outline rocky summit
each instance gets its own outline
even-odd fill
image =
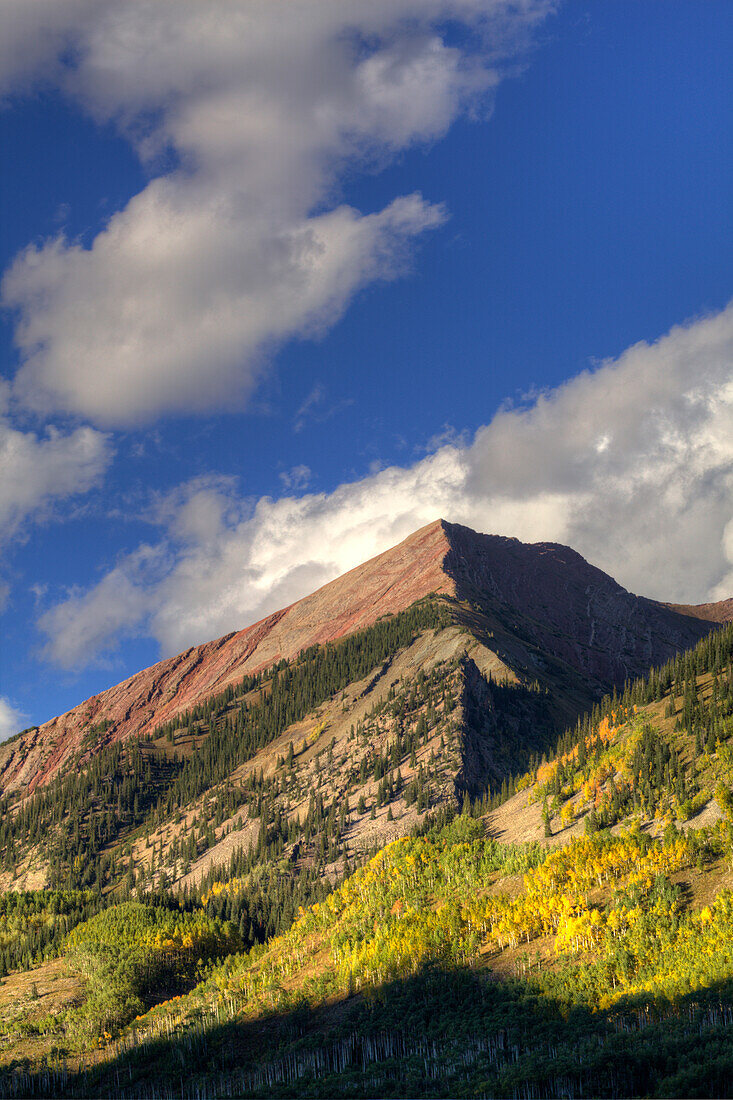
[[[700,639],[716,624],[733,620],[733,600],[695,606],[674,606],[631,594],[569,547],[553,543],[526,544],[512,538],[478,533],[466,527],[438,520],[409,535],[403,542],[357,567],[300,600],[243,629],[161,661],[0,747],[0,783],[4,791],[32,791],[59,775],[72,756],[90,755],[105,745],[150,733],[238,681],[244,674],[260,672],[283,659],[290,660],[310,646],[335,641],[405,609],[429,594],[444,596],[466,628],[478,631],[506,665],[523,675],[564,671],[571,681],[576,673],[584,678],[586,690],[599,695],[639,675]]]

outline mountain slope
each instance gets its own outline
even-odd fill
[[[283,884],[298,872],[312,826],[322,847],[335,848],[351,833],[349,744],[371,761],[384,760],[383,779],[411,747],[427,775],[429,746],[446,737],[437,766],[466,754],[458,743],[474,729],[466,713],[469,689],[482,716],[498,713],[519,685],[482,677],[480,664],[491,659],[478,640],[448,620],[439,600],[429,600],[337,646],[317,649],[258,684],[273,713],[302,696],[310,663],[332,682],[339,661],[350,681],[315,712],[306,702],[305,742],[263,776],[262,749],[250,759],[249,799],[261,838],[242,874],[221,872],[188,898],[144,894],[110,907],[110,896],[88,897],[106,908],[88,921],[79,900],[37,892],[5,907],[6,927],[27,925],[11,958],[29,966],[35,929],[58,911],[77,926],[64,947],[73,997],[53,1019],[45,1000],[61,970],[48,963],[34,972],[39,994],[16,1004],[21,981],[11,973],[0,987],[0,1016],[7,1038],[0,1065],[24,1064],[23,1095],[201,1096],[464,1095],[729,1095],[733,1014],[733,625],[710,634],[694,647],[604,700],[560,738],[550,761],[537,762],[499,809],[438,801],[433,815],[403,816],[399,797],[379,807],[397,807],[396,828],[417,827],[337,882],[300,910]],[[282,802],[308,793],[312,805],[294,851]],[[73,1050],[86,1068],[78,1075],[45,1060]],[[535,818],[525,838],[508,834],[525,809]],[[59,943],[52,926],[35,959],[52,956]],[[330,741],[340,710],[353,731]],[[196,959],[231,955],[199,974]],[[151,844],[157,867],[162,865],[162,834]],[[175,807],[160,823],[164,832],[176,821]],[[353,672],[368,667],[377,671],[358,682]],[[284,751],[287,729],[269,745]],[[270,928],[267,907],[283,916]],[[249,716],[258,709],[251,690]]]
[[[94,752],[106,744],[148,734],[248,674],[293,657],[310,645],[337,640],[401,610],[432,592],[453,599],[458,618],[470,628],[481,631],[505,664],[527,678],[546,670],[582,676],[588,692],[574,702],[575,709],[691,645],[718,623],[733,618],[733,602],[677,609],[631,594],[571,549],[554,543],[524,544],[515,539],[478,534],[468,528],[438,520],[416,532],[399,545],[365,563],[294,604],[238,632],[194,648],[153,666],[0,747],[0,783],[4,791],[32,791],[58,775],[74,754]]]
[[[714,623],[733,620],[733,600],[716,605],[703,605],[699,616],[693,607],[676,609],[646,598],[633,595],[571,548],[555,543],[525,544],[516,539],[482,535],[457,525],[446,525],[451,546],[443,567],[454,582],[459,598],[476,602],[483,610],[510,613],[508,629],[599,683],[604,690],[644,674],[652,664],[662,663],[706,634]]]
[[[0,782],[6,791],[24,787],[31,791],[54,776],[71,754],[81,749],[86,735],[97,728],[97,745],[146,734],[247,674],[259,671],[284,658],[289,660],[311,645],[331,641],[370,625],[383,615],[399,612],[430,592],[452,592],[453,585],[441,568],[448,547],[439,522],[418,531],[397,547],[366,562],[307,597],[242,630],[188,650],[140,672],[0,748]]]
[[[524,778],[521,791],[489,815],[488,822],[492,835],[504,841],[552,839],[553,843],[566,843],[583,833],[635,824],[659,835],[670,821],[685,830],[704,828],[732,815],[733,753],[730,746],[733,735],[733,627],[729,625],[703,639],[698,645],[629,687],[620,697],[606,699],[603,706],[560,740],[557,755]]]

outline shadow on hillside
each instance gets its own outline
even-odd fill
[[[34,1096],[155,1098],[276,1097],[429,1097],[485,1095],[518,1097],[733,1096],[733,985],[730,981],[662,1007],[641,1001],[611,1012],[594,1012],[541,996],[519,981],[500,982],[470,970],[448,970],[432,967],[413,977],[384,984],[369,997],[356,996],[322,1007],[300,1006],[294,1010],[241,1021],[196,1023],[183,1034],[155,1038],[118,1051],[109,1061],[75,1073],[59,1067],[33,1071],[19,1064],[0,1077],[0,1096]]]
[[[464,658],[462,663],[464,680],[463,701],[466,726],[463,744],[463,767],[458,779],[459,785],[473,797],[481,797],[491,786],[495,791],[508,776],[521,774],[529,768],[533,757],[537,760],[555,744],[559,731],[558,723],[552,717],[549,697],[532,686],[515,682],[510,683],[496,682],[482,673],[472,658]]]

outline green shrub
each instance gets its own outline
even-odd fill
[[[84,1043],[95,1034],[113,1033],[155,1002],[179,993],[195,980],[197,970],[203,962],[242,950],[242,940],[234,926],[199,911],[189,913],[133,902],[128,902],[108,909],[74,929],[67,938],[66,953],[69,964],[88,980],[88,996],[84,1005],[69,1016],[71,1033]]]

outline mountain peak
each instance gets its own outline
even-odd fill
[[[484,627],[511,650],[517,638],[523,653],[544,653],[594,681],[594,690],[608,690],[697,641],[716,622],[732,616],[714,606],[676,608],[632,595],[569,547],[549,542],[527,544],[506,536],[480,534],[467,527],[439,518],[412,533],[397,545],[359,565],[300,600],[243,629],[168,658],[92,698],[0,749],[0,781],[6,790],[21,787],[31,790],[55,776],[72,753],[80,751],[90,731],[96,730],[98,743],[146,734],[233,683],[284,658],[291,659],[310,646],[330,642],[370,626],[382,616],[398,613],[431,593],[449,598],[463,615],[470,606],[484,616]]]

